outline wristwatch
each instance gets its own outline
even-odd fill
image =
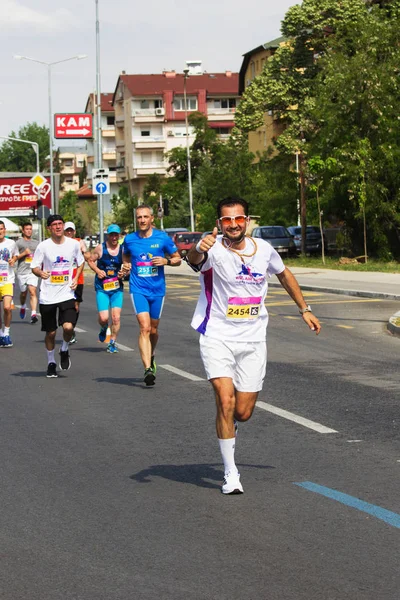
[[[171,266],[171,259],[169,258],[167,258],[167,266]]]
[[[299,310],[299,313],[302,315],[307,312],[312,312],[311,306],[309,305],[308,305],[304,308]]]

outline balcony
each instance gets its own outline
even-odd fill
[[[125,141],[123,140],[116,140],[116,148],[124,148],[125,146]]]
[[[231,115],[235,113],[236,109],[235,107],[231,108],[221,108],[207,107],[207,114],[210,115],[219,115],[217,116],[226,115]]]
[[[135,123],[160,122],[164,122],[165,113],[164,109],[156,108],[151,109],[132,109],[132,117]]]
[[[123,115],[121,116],[116,116],[115,119],[115,126],[118,127],[124,127],[125,119]]]
[[[162,162],[152,162],[150,163],[145,163],[138,165],[134,164],[133,173],[134,178],[142,176],[147,176],[153,173],[164,175],[166,172],[166,165]]]
[[[115,129],[113,125],[112,127],[104,128],[102,128],[102,137],[107,138],[115,137]]]
[[[115,160],[116,156],[116,149],[104,149],[103,147],[103,154],[102,152],[103,160]]]
[[[145,149],[164,149],[166,146],[166,142],[163,136],[134,136],[132,139],[134,146],[136,150]]]

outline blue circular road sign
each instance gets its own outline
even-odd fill
[[[95,189],[96,193],[101,194],[105,194],[107,190],[107,186],[104,182],[100,181],[101,182],[96,183]]]

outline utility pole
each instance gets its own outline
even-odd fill
[[[96,16],[96,99],[97,97],[96,105],[96,146],[97,150],[96,157],[96,169],[102,169],[102,139],[101,116],[101,89],[100,66],[100,32],[99,13],[98,0],[95,0]],[[104,243],[104,209],[103,194],[98,194],[99,225],[100,233],[100,243]]]

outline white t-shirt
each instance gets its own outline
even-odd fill
[[[31,269],[39,267],[44,271],[50,272],[50,278],[40,280],[40,291],[39,302],[42,304],[53,304],[66,301],[74,298],[74,290],[71,289],[72,275],[74,264],[80,266],[84,261],[79,244],[76,240],[65,237],[63,244],[56,244],[50,238],[42,242],[37,246],[31,265]]]
[[[15,281],[15,273],[14,268],[9,265],[8,260],[14,256],[19,254],[16,244],[12,239],[4,238],[3,242],[0,243],[0,286],[7,284],[13,284]]]
[[[210,250],[206,261],[201,269],[201,292],[192,321],[192,327],[206,336],[231,341],[265,341],[268,320],[268,313],[265,307],[264,302],[268,287],[268,278],[275,274],[283,273],[285,267],[279,255],[267,241],[260,239],[246,239],[246,248],[239,252],[250,255],[254,250],[256,242],[257,250],[252,258],[244,257],[244,264],[239,256],[222,245],[222,236],[218,236],[215,244]]]

